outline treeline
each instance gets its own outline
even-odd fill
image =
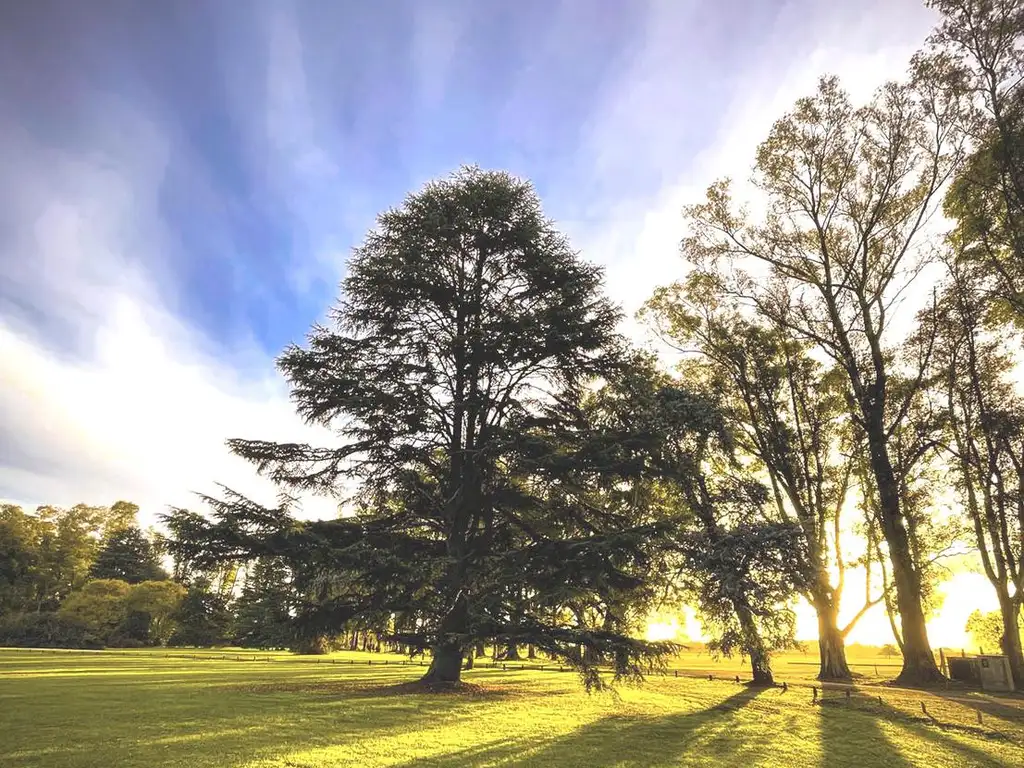
[[[108,507],[80,504],[68,509],[44,506],[30,513],[15,505],[0,505],[0,646],[90,648],[117,647],[233,645],[260,648],[297,648],[300,644],[291,628],[290,610],[294,602],[286,568],[270,560],[251,563],[242,574],[236,565],[206,571],[186,570],[172,562],[172,574],[164,570],[165,541],[158,532],[141,530],[137,523],[138,506],[121,500]]]

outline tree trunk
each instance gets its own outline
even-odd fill
[[[486,654],[486,650],[485,645],[483,641],[478,641],[475,646],[475,658],[483,658]]]
[[[1024,692],[1024,655],[1018,618],[1019,607],[1004,593],[1000,593],[999,597],[1001,614],[1003,623],[1003,634],[1001,640],[1002,652],[1007,656],[1016,690]]]
[[[818,679],[823,681],[828,680],[847,680],[852,677],[846,658],[844,637],[838,626],[838,611],[833,601],[826,595],[818,595],[813,603],[818,618],[819,670]]]
[[[474,667],[474,663],[475,657],[473,652],[471,650],[465,654],[465,661],[464,670],[472,670]]]
[[[428,683],[458,683],[461,678],[461,671],[463,659],[462,647],[458,642],[446,641],[433,646],[433,657],[429,668],[425,675],[421,678],[421,682]]]
[[[920,576],[913,561],[908,532],[904,524],[899,488],[888,454],[884,422],[881,413],[872,413],[868,420],[867,434],[872,472],[877,484],[881,529],[888,545],[902,632],[903,667],[895,682],[906,685],[922,685],[937,682],[945,679],[936,664],[927,634],[925,617],[922,605]]]
[[[770,664],[770,655],[766,649],[758,631],[753,615],[747,606],[740,604],[734,604],[735,609],[740,625],[744,640],[743,650],[750,658],[752,677],[752,684],[756,686],[774,686],[774,680]]]
[[[536,649],[531,643],[528,647],[527,658],[533,660],[537,658]]]
[[[509,642],[504,653],[504,659],[511,661],[520,661],[521,659],[519,652],[517,643],[513,642]]]
[[[427,672],[420,680],[425,683],[456,683],[460,681],[464,652],[462,641],[467,623],[469,605],[464,595],[460,595],[452,607],[442,620],[437,639],[432,649],[433,656]]]

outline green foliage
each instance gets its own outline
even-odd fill
[[[155,581],[146,581],[133,585],[126,597],[124,604],[127,614],[119,630],[122,637],[134,640],[144,645],[161,645],[167,643],[175,629],[175,618],[186,594],[186,588],[177,583],[164,579]]]
[[[58,615],[87,627],[90,633],[107,646],[137,646],[157,645],[167,641],[174,628],[173,618],[177,612],[185,593],[184,587],[171,581],[147,581],[132,585],[122,580],[98,579],[86,583],[82,589],[72,594],[62,605]]]
[[[1024,10],[1019,3],[1003,0],[931,0],[927,3],[942,14],[941,22],[930,40],[929,56],[919,56],[923,76],[962,101],[964,127],[973,140],[973,152],[959,170],[945,197],[945,214],[957,223],[950,239],[958,257],[986,268],[986,290],[990,298],[986,311],[986,319],[999,325],[1010,321],[1024,326],[1024,77],[1024,55],[1020,44],[1024,31]]]
[[[715,532],[696,531],[683,538],[684,569],[683,582],[696,600],[705,629],[713,636],[707,648],[727,655],[737,653],[766,655],[772,652],[794,647],[795,616],[788,604],[800,585],[801,530],[793,525],[761,522],[742,524],[728,530]],[[749,634],[744,607],[755,620],[757,631],[756,637]]]
[[[187,590],[172,618],[176,627],[166,643],[170,646],[208,647],[229,644],[233,631],[233,615],[228,606],[226,598],[212,590],[208,579],[198,578],[188,585]]]
[[[126,599],[132,587],[124,581],[112,579],[102,579],[88,582],[78,591],[72,594],[62,605],[59,612],[61,616],[77,621],[88,627],[91,632],[106,642],[126,617]]]
[[[1000,611],[983,612],[979,609],[975,609],[968,617],[965,628],[976,648],[985,650],[989,653],[998,653],[1001,646],[1001,640],[1003,633],[1002,617]]]
[[[166,579],[168,575],[161,566],[154,545],[136,525],[127,524],[112,531],[104,542],[90,570],[90,579],[118,579],[134,584],[146,581]]]
[[[55,611],[66,597],[83,586],[88,579],[102,541],[112,537],[132,523],[138,507],[127,502],[118,502],[109,508],[79,504],[67,509],[48,506],[39,507],[33,514],[13,505],[3,505],[0,509],[0,611]]]
[[[37,600],[40,579],[41,553],[40,549],[41,527],[37,518],[27,514],[18,506],[5,504],[0,506],[0,615],[33,607]]]
[[[241,593],[233,606],[235,617],[235,642],[242,647],[267,648],[290,648],[294,639],[293,618],[289,610],[296,601],[296,596],[291,587],[289,571],[282,561],[270,558],[261,558],[249,567]]]
[[[99,649],[103,647],[102,639],[96,636],[89,626],[80,620],[67,615],[51,613],[25,613],[20,614],[8,614],[0,618],[0,647]]]

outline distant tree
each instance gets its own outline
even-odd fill
[[[879,521],[890,559],[905,649],[901,683],[924,683],[941,678],[929,645],[922,602],[921,575],[915,567],[891,439],[895,427],[906,417],[905,405],[920,394],[922,377],[902,365],[893,351],[893,308],[931,258],[922,233],[940,193],[961,160],[963,143],[955,111],[938,89],[887,84],[866,107],[854,109],[835,78],[824,78],[814,96],[799,100],[791,112],[777,121],[758,151],[753,182],[766,197],[766,214],[756,218],[733,206],[728,181],[711,185],[705,202],[686,209],[691,235],[683,242],[684,255],[705,271],[721,271],[726,292],[830,357],[839,372],[854,429],[863,439],[879,501]],[[897,374],[911,385],[896,392],[892,382]]]
[[[175,617],[186,594],[186,588],[172,581],[164,579],[145,581],[133,585],[125,598],[126,619],[118,629],[123,635],[144,645],[161,645],[166,643],[175,630]]]
[[[60,615],[79,621],[106,644],[124,620],[127,614],[126,599],[131,589],[130,585],[123,581],[112,579],[102,579],[87,582],[84,586],[66,599],[60,609]]]
[[[985,612],[977,609],[969,615],[964,629],[970,636],[976,648],[991,653],[998,653],[1004,645],[1005,629],[1003,615],[999,610]],[[1017,616],[1018,634],[1024,634],[1024,616]]]
[[[185,594],[171,618],[175,627],[166,644],[176,646],[207,647],[229,644],[233,633],[233,615],[225,598],[211,589],[210,581],[199,576],[188,585]]]
[[[37,608],[36,596],[39,582],[41,524],[37,517],[28,514],[16,505],[5,504],[0,506],[0,616]]]
[[[236,619],[235,628],[237,644],[243,647],[268,648],[290,648],[295,638],[291,609],[295,602],[295,596],[290,583],[290,574],[285,564],[272,558],[260,558],[248,567],[241,593],[234,605]]]
[[[118,528],[109,534],[90,569],[90,579],[118,579],[134,584],[146,581],[153,581],[169,578],[159,562],[157,552],[152,543],[137,526],[129,524]]]
[[[209,560],[248,559],[266,555],[282,557],[299,579],[299,592],[311,596],[302,611],[307,632],[337,632],[347,625],[384,626],[397,613],[416,617],[416,624],[394,640],[411,647],[433,649],[426,682],[458,682],[464,654],[479,640],[528,642],[583,669],[590,684],[600,680],[578,649],[589,647],[611,659],[616,675],[631,675],[668,648],[632,639],[622,632],[585,632],[561,624],[550,612],[534,612],[514,621],[508,601],[516,586],[535,592],[607,582],[637,584],[635,573],[619,578],[629,557],[643,558],[628,542],[641,534],[623,530],[608,509],[575,508],[582,519],[570,529],[529,481],[506,468],[521,463],[539,434],[554,428],[542,415],[544,405],[609,373],[616,365],[618,313],[601,294],[601,270],[580,261],[564,237],[545,219],[532,186],[506,174],[467,168],[408,197],[400,208],[385,212],[351,260],[331,328],[315,327],[306,348],[292,347],[280,359],[300,413],[309,421],[334,428],[343,441],[333,449],[253,440],[230,440],[231,449],[289,492],[340,493],[347,478],[359,485],[359,501],[350,517],[304,524],[291,519],[288,505],[273,511],[231,493],[211,501],[213,524],[186,513],[170,517],[175,548]],[[618,547],[618,564],[607,555]]]

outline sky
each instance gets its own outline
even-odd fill
[[[608,292],[630,317],[655,286],[680,276],[681,209],[718,176],[747,177],[756,145],[780,115],[824,73],[838,74],[858,102],[888,78],[899,77],[936,20],[919,0],[402,0],[352,1],[34,0],[0,8],[0,498],[30,506],[135,500],[150,523],[170,505],[196,506],[195,492],[212,492],[220,482],[269,503],[274,491],[223,446],[228,437],[316,441],[330,438],[295,417],[274,359],[288,343],[298,342],[335,300],[348,253],[374,224],[374,216],[429,180],[470,162],[532,179],[547,211],[585,257],[605,266]],[[305,515],[331,514],[335,502],[309,499]],[[641,337],[644,330],[629,320],[625,330]]]

